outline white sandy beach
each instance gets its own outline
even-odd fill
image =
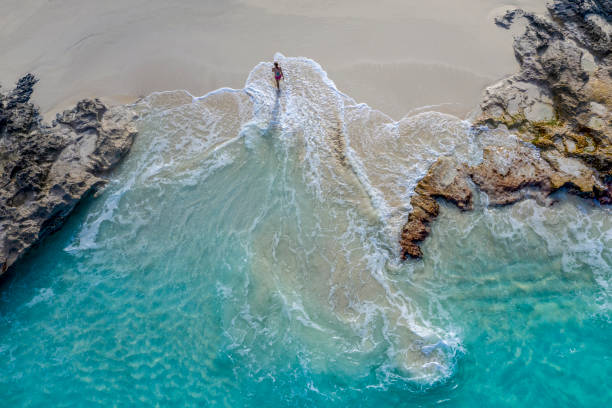
[[[83,97],[99,96],[112,103],[124,103],[158,90],[185,89],[197,96],[220,87],[240,88],[254,65],[263,60],[270,60],[277,50],[288,56],[306,56],[319,62],[342,91],[396,118],[423,106],[436,105],[435,109],[464,116],[476,105],[483,88],[497,79],[516,70],[512,46],[512,32],[497,27],[492,19],[508,8],[519,7],[542,12],[546,0],[342,0],[334,1],[246,0],[242,1],[188,0],[169,2],[157,0],[109,0],[105,1],[75,0],[1,0],[0,5],[0,84],[9,88],[23,73],[33,72],[41,79],[33,98],[48,118]]]

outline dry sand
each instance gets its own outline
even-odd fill
[[[197,96],[224,86],[241,88],[249,72],[259,61],[270,60],[277,50],[288,56],[307,56],[319,62],[342,91],[396,118],[425,105],[437,105],[435,109],[463,116],[476,106],[483,87],[517,69],[512,50],[512,33],[494,25],[493,18],[508,8],[517,6],[540,12],[544,10],[546,0],[316,0],[308,1],[286,0],[185,0],[172,2],[157,0],[0,0],[0,84],[9,87],[24,73],[33,72],[41,78],[34,97],[47,117],[85,97],[98,96],[115,103],[127,102],[157,90],[185,89]]]

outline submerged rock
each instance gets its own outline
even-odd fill
[[[31,73],[19,80],[14,90],[5,95],[0,92],[0,275],[4,273],[21,255],[47,235],[60,227],[64,220],[82,198],[100,189],[106,182],[105,174],[117,165],[130,149],[137,132],[134,124],[135,114],[129,110],[121,107],[109,108],[97,99],[82,100],[71,110],[64,111],[51,125],[43,124],[38,108],[29,101],[37,80]]]
[[[477,117],[475,129],[485,132],[497,127],[505,127],[518,136],[522,142],[483,146],[483,160],[480,165],[470,167],[456,163],[450,166],[448,158],[442,158],[432,167],[418,185],[411,201],[413,209],[403,229],[400,241],[403,257],[422,257],[418,244],[429,234],[429,224],[438,214],[437,198],[444,198],[464,209],[471,209],[471,189],[484,193],[489,205],[507,205],[528,197],[543,199],[559,188],[565,187],[582,196],[598,199],[603,204],[610,204],[612,200],[612,2],[605,0],[556,0],[548,5],[549,19],[520,10],[510,10],[495,22],[506,29],[519,17],[528,20],[525,32],[516,38],[514,44],[515,55],[520,65],[521,71],[486,89]]]

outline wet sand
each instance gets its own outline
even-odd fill
[[[320,63],[340,89],[360,102],[365,102],[397,119],[423,106],[436,105],[433,109],[464,116],[476,105],[484,86],[516,70],[512,47],[512,33],[495,26],[492,19],[507,8],[518,6],[537,11],[544,11],[545,0],[386,0],[372,1],[352,0],[299,2],[286,0],[247,0],[243,1],[185,0],[170,6],[161,0],[110,0],[103,2],[75,0],[3,0],[0,4],[0,83],[7,88],[26,72],[34,72],[40,79],[34,98],[48,118],[83,97],[100,96],[113,103],[124,103],[158,90],[185,89],[197,96],[220,87],[242,87],[250,70],[260,61],[271,59],[277,50],[288,56],[306,56]]]

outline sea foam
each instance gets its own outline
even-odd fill
[[[381,386],[400,379],[427,387],[449,379],[462,352],[461,335],[454,327],[451,315],[438,300],[439,293],[413,281],[413,288],[423,292],[417,296],[397,281],[396,275],[411,275],[419,266],[398,263],[398,235],[410,209],[410,200],[417,182],[440,156],[449,155],[470,166],[481,162],[483,146],[520,142],[510,134],[494,135],[472,131],[469,122],[438,112],[422,112],[396,121],[339,91],[318,63],[306,58],[290,58],[275,54],[286,76],[278,93],[271,81],[271,62],[261,62],[250,73],[243,90],[222,88],[197,98],[184,91],[155,93],[134,105],[141,115],[140,136],[121,176],[110,187],[103,202],[95,205],[73,242],[66,249],[73,252],[95,249],[114,241],[134,239],[156,209],[151,200],[171,200],[168,190],[180,196],[186,189],[204,187],[212,196],[193,200],[192,209],[214,204],[218,225],[205,233],[216,235],[223,245],[227,235],[234,238],[245,253],[244,285],[237,288],[218,282],[219,296],[232,306],[224,328],[231,350],[250,358],[254,366],[270,349],[255,347],[260,342],[274,344],[288,336],[308,359],[308,370],[329,370],[327,355],[335,355],[335,369],[348,374],[369,365],[379,365]],[[521,240],[529,227],[555,246],[547,229],[539,227],[540,208],[531,217],[515,218],[510,223],[487,219],[487,210],[464,228],[467,235],[476,223],[485,222],[496,239]],[[593,265],[603,271],[597,276],[604,286],[610,281],[604,262],[598,267],[596,250]],[[190,209],[180,220],[189,229]],[[576,268],[564,260],[564,269]],[[365,362],[355,367],[353,360]]]

